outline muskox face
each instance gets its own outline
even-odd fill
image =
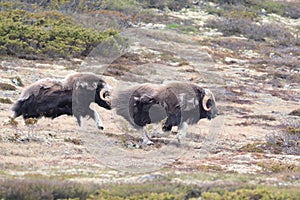
[[[215,100],[214,96],[210,90],[206,89],[205,89],[203,94],[201,98],[199,100],[199,105],[202,105],[199,107],[200,111],[200,119],[205,118],[209,119],[210,120],[214,118],[218,113],[215,102]]]
[[[95,97],[95,101],[98,105],[102,107],[110,110],[111,108],[111,98],[110,93],[111,95],[110,87],[107,83],[101,82],[99,82],[97,87]]]
[[[150,124],[152,121],[149,113],[150,109],[153,105],[157,103],[157,101],[151,96],[146,94],[142,94],[144,95],[138,96],[133,95],[130,100],[129,105],[130,103],[130,114],[133,119],[135,124],[139,126],[145,126],[146,124]]]

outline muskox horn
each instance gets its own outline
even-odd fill
[[[202,100],[202,106],[205,111],[210,111],[212,108],[213,107],[207,108],[207,104],[208,100],[212,98],[212,94],[210,90],[206,89],[205,90],[205,95]]]
[[[110,90],[109,89],[105,87],[106,88],[104,88],[100,90],[100,94],[99,95],[102,100],[106,101],[110,101]]]

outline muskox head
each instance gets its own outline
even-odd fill
[[[73,106],[77,104],[80,108],[84,107],[83,108],[89,107],[90,103],[93,102],[97,103],[100,106],[107,109],[111,109],[111,100],[110,95],[111,89],[109,85],[103,80],[97,76],[93,74],[89,73],[83,73],[79,74],[80,73],[67,77],[65,80],[65,87],[69,87],[72,88],[73,92]]]
[[[205,118],[209,119],[210,120],[215,117],[218,113],[216,106],[215,99],[213,94],[210,90],[206,89],[204,89],[204,94],[202,98],[200,96],[199,101],[200,103],[201,101],[200,113],[200,119]]]
[[[135,124],[139,126],[144,126],[147,124],[153,123],[152,122],[150,115],[150,108],[155,104],[157,104],[157,100],[150,94],[133,94],[129,102],[129,111],[132,118]]]

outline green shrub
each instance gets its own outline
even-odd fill
[[[37,13],[30,13],[23,10],[13,10],[9,11],[0,12],[0,54],[15,55],[19,57],[31,57],[35,58],[46,57],[76,57],[85,56],[89,54],[93,48],[111,36],[117,34],[117,31],[112,30],[110,31],[100,33],[92,29],[84,28],[76,24],[71,18],[67,17],[60,13],[55,11],[48,11]]]

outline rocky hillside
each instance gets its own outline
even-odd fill
[[[296,1],[230,1],[145,1],[115,1],[82,1],[78,4],[71,1],[54,1],[37,4],[32,1],[23,1],[19,3],[1,3],[0,41],[1,45],[0,112],[0,198],[7,199],[71,198],[92,199],[167,199],[236,199],[240,198],[262,199],[299,199],[300,175],[300,49],[299,31],[300,27],[299,8]],[[94,106],[100,114],[105,126],[103,131],[97,130],[94,121],[86,119],[81,127],[77,126],[75,118],[62,116],[53,120],[43,118],[32,124],[26,123],[20,118],[10,120],[12,104],[18,99],[23,88],[42,78],[62,78],[72,72],[87,71],[99,74],[115,89],[146,82],[162,83],[174,80],[192,82],[211,90],[215,95],[220,115],[212,120],[200,120],[197,125],[190,126],[181,146],[176,141],[176,129],[169,135],[162,135],[160,130],[161,124],[146,126],[155,145],[145,146],[141,145],[140,133],[113,112]]]

